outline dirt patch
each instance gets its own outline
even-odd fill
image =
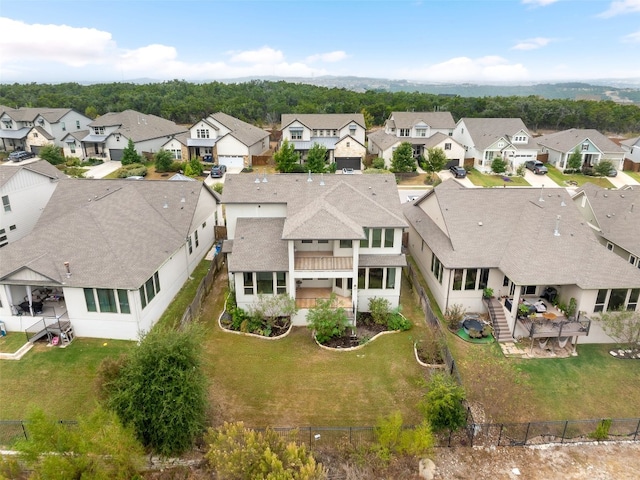
[[[333,338],[322,345],[331,348],[348,348],[364,344],[376,335],[389,329],[384,325],[377,324],[372,320],[370,316],[365,313],[361,312],[356,325],[356,330],[348,328],[342,336]]]

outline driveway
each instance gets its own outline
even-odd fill
[[[530,183],[532,187],[543,187],[541,186],[552,188],[556,188],[560,186],[546,175],[536,175],[531,171],[527,169],[525,171],[525,180]]]
[[[468,188],[478,188],[473,184],[468,177],[464,177],[466,178],[456,178],[457,181],[464,186]],[[438,172],[438,175],[443,182],[449,179],[454,178],[453,174],[448,170],[445,170]]]
[[[85,178],[103,178],[106,176],[122,167],[121,161],[107,161],[102,164],[91,167],[88,170],[85,174]]]
[[[608,179],[616,188],[620,188],[626,185],[640,185],[636,180],[622,171],[618,171],[617,177],[608,177]]]

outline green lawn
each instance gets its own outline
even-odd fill
[[[14,353],[21,347],[25,344],[27,340],[25,334],[21,332],[10,332],[5,336],[0,336],[0,353]]]
[[[625,171],[624,173],[628,175],[637,181],[640,182],[640,172]]]
[[[475,186],[492,187],[515,186],[531,186],[523,177],[513,176],[486,174],[480,172],[476,169],[472,169],[468,172],[467,176]]]
[[[547,164],[548,172],[548,176],[561,187],[569,185],[567,182],[576,182],[579,187],[588,182],[593,183],[603,188],[616,188],[606,177],[600,177],[588,176],[581,174],[564,174],[558,169],[551,165]]]

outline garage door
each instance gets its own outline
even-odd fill
[[[243,156],[218,156],[218,164],[227,166],[228,169],[230,167],[235,168],[244,168],[244,161]]]
[[[123,157],[123,153],[125,151],[122,149],[110,149],[109,151],[110,155],[110,159],[114,161],[121,161]]]
[[[40,151],[42,147],[43,146],[38,146],[32,145],[30,148],[32,153],[39,155]]]
[[[361,157],[336,157],[336,162],[337,170],[340,170],[344,168],[351,168],[355,170],[361,170]]]
[[[461,166],[460,161],[459,159],[452,159],[454,160],[449,160],[446,164],[444,168],[448,170],[451,166]]]

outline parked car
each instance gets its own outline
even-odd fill
[[[540,174],[542,175],[548,173],[548,170],[546,166],[541,162],[537,160],[530,160],[525,163],[525,167],[530,170],[535,174]]]
[[[352,168],[343,168],[342,170],[343,174],[354,174],[354,169]]]
[[[618,172],[615,168],[612,168],[607,174],[608,177],[616,177]]]
[[[34,157],[35,155],[34,153],[27,151],[13,151],[9,156],[10,160],[17,162]]]
[[[459,166],[454,165],[449,168],[449,169],[455,178],[465,178],[467,173],[465,169],[464,168]]]
[[[224,175],[226,171],[226,165],[222,164],[224,165],[216,165],[212,166],[210,176],[213,178],[222,178]]]

